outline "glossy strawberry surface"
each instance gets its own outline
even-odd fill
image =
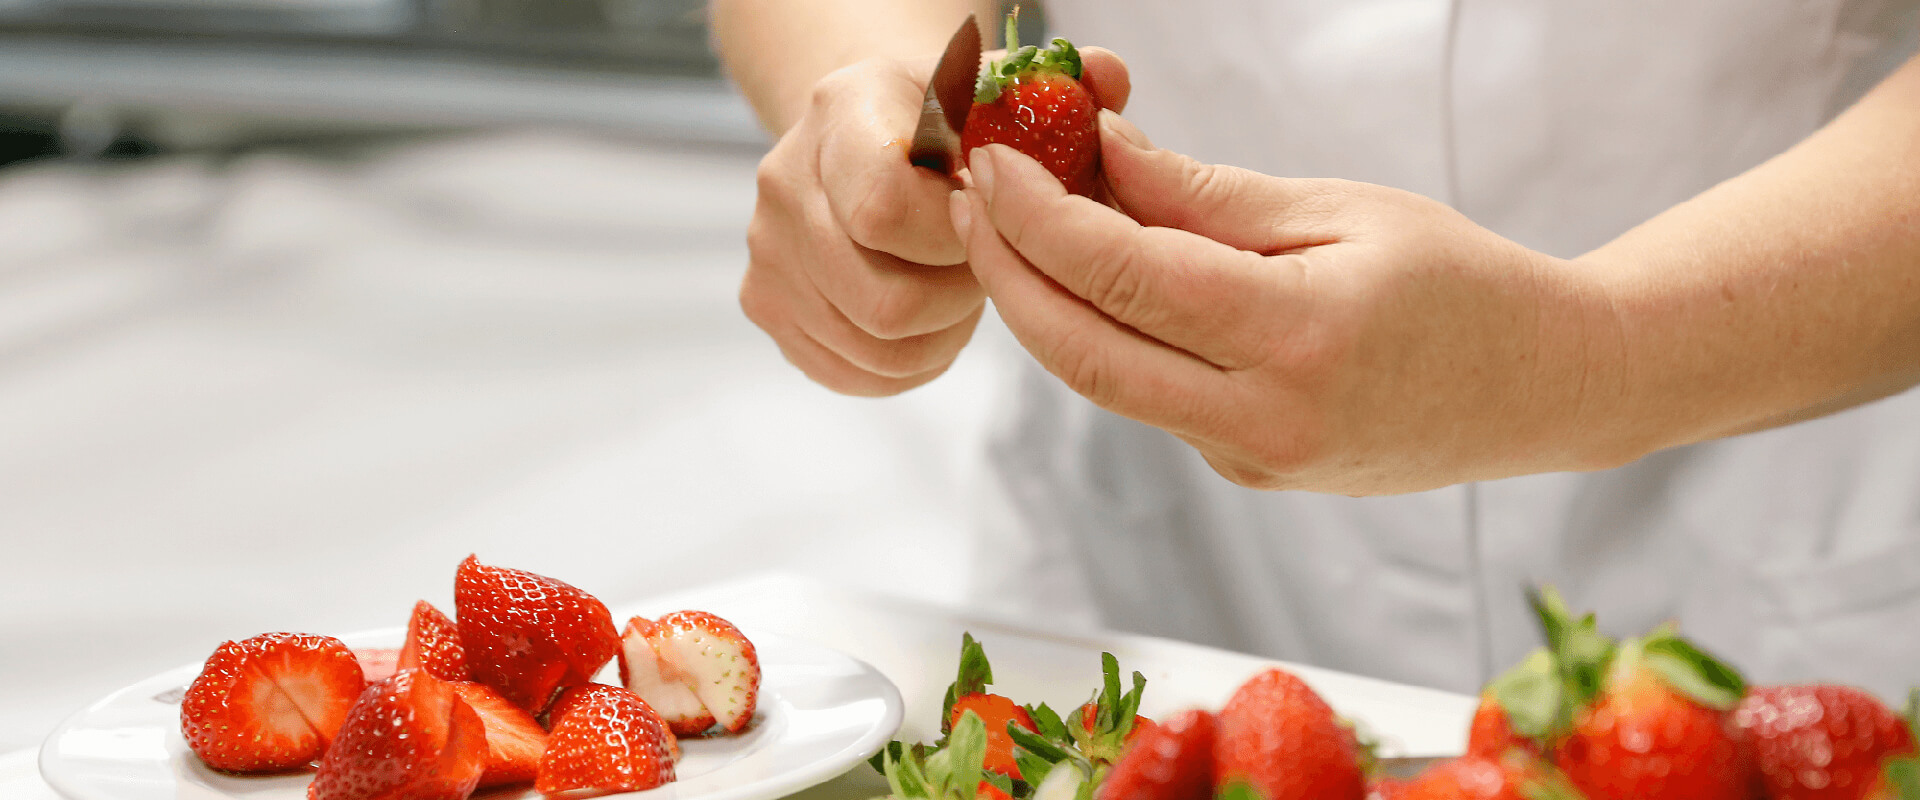
[[[471,678],[495,689],[508,700],[537,716],[564,687],[585,683],[620,650],[619,637],[607,608],[591,595],[565,582],[521,570],[483,565],[470,555],[459,567],[454,584],[458,634]]]
[[[1268,800],[1359,800],[1366,794],[1357,743],[1351,732],[1340,723],[1324,700],[1296,676],[1278,669],[1270,669],[1253,677],[1239,688],[1219,714],[1214,749],[1214,776],[1219,784],[1245,783]]]
[[[1004,144],[1038,161],[1073,194],[1093,196],[1100,177],[1098,107],[1090,91],[1075,78],[1059,74],[1036,74],[1016,79],[991,103],[974,103],[961,136],[963,153],[991,144]]]
[[[554,720],[546,751],[541,760],[535,789],[545,795],[580,790],[600,791],[640,791],[674,781],[675,771],[668,742],[671,736],[659,718],[632,692],[615,687],[581,687],[576,697],[563,701],[562,713]]]
[[[1100,790],[1100,800],[1208,800],[1213,794],[1213,752],[1215,736],[1215,716],[1206,710],[1191,710],[1176,714],[1159,722],[1138,727]]]
[[[460,699],[453,686],[420,670],[405,670],[368,687],[356,701],[308,789],[308,800],[462,800],[472,793],[483,774],[488,757],[484,724],[475,711]]]
[[[417,602],[409,619],[406,638],[397,658],[396,669],[422,668],[442,680],[457,681],[469,680],[469,674],[456,623],[423,599]]]

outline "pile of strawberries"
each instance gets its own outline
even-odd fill
[[[680,737],[710,732],[739,733],[752,722],[761,674],[754,648],[731,623],[701,611],[680,611],[652,620],[635,616],[621,635],[604,603],[569,584],[532,573],[482,564],[470,556],[457,569],[454,590],[455,619],[422,600],[414,608],[400,651],[351,651],[339,639],[309,634],[269,633],[218,647],[182,700],[182,731],[190,749],[212,769],[239,774],[277,773],[319,766],[308,789],[309,800],[463,800],[479,788],[527,785],[544,794],[645,790],[673,781]],[[593,677],[618,656],[622,686],[593,683]]]
[[[898,800],[1665,800],[1920,800],[1920,689],[1903,718],[1867,691],[1835,685],[1747,686],[1740,674],[1664,626],[1644,636],[1616,642],[1599,633],[1593,615],[1575,618],[1550,588],[1531,597],[1548,644],[1487,686],[1469,732],[1468,752],[1403,781],[1380,776],[1370,745],[1299,678],[1276,668],[1251,677],[1220,710],[1187,710],[1156,722],[1132,716],[1144,681],[1136,672],[1134,692],[1119,696],[1117,667],[1106,655],[1107,688],[1081,711],[1082,725],[1072,730],[1045,706],[1027,707],[985,691],[979,676],[991,677],[970,636],[964,644],[960,678],[949,693],[949,733],[937,743],[909,747],[896,742],[878,761]]]

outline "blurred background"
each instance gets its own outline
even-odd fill
[[[975,451],[1011,343],[991,320],[954,371],[925,389],[883,401],[842,399],[808,383],[737,310],[755,165],[768,142],[716,68],[698,0],[0,0],[0,655],[0,753],[34,746],[60,719],[113,689],[168,667],[203,659],[219,641],[276,629],[338,633],[403,624],[414,599],[450,606],[452,570],[466,554],[563,578],[616,605],[738,575],[777,568],[935,603],[957,600],[975,559],[966,533]]]

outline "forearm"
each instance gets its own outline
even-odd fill
[[[1662,448],[1755,430],[1826,414],[1906,389],[1920,379],[1920,65],[1920,58],[1899,70],[1854,107],[1792,150],[1667,212],[1578,260],[1602,289],[1606,333],[1596,343],[1600,390],[1610,394],[1600,426],[1614,429],[1601,462],[1630,458]]]
[[[803,111],[813,84],[830,72],[859,61],[880,57],[933,60],[942,51],[959,20],[971,11],[989,20],[997,4],[991,0],[712,0],[711,21],[716,47],[727,69],[768,129],[778,134],[790,127]]]

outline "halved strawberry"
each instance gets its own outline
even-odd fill
[[[484,726],[487,754],[484,770],[477,786],[481,788],[520,783],[531,783],[537,775],[539,761],[546,746],[548,734],[530,714],[509,702],[484,684],[468,681],[455,681],[450,684],[463,701],[479,716]]]
[[[338,639],[308,634],[268,633],[237,642],[228,641],[217,647],[184,695],[181,708],[182,731],[190,749],[213,769],[232,772],[276,772],[302,767],[319,758],[340,727],[366,682],[353,653]]]
[[[461,699],[452,685],[421,670],[405,670],[368,687],[353,706],[333,745],[326,752],[307,794],[309,800],[465,800],[480,780],[487,762],[486,727],[476,712]]]
[[[567,583],[525,571],[482,565],[471,555],[462,562],[455,577],[455,602],[458,633],[471,679],[493,688],[509,701],[537,716],[564,687],[587,682],[621,647],[609,612],[599,600]]]
[[[760,671],[757,654],[753,646],[735,626],[720,617],[701,611],[678,611],[660,617],[647,637],[659,658],[690,679],[694,693],[722,730],[728,733],[738,733],[750,723],[757,706]]]
[[[547,748],[540,763],[535,789],[545,795],[587,789],[598,792],[637,791],[653,788],[675,780],[674,765],[667,744],[672,735],[638,696],[618,687],[586,686],[563,694],[563,708],[554,721]]]
[[[441,680],[456,681],[470,680],[470,676],[456,623],[425,600],[416,603],[409,619],[406,638],[397,658],[396,669],[423,668]]]
[[[659,627],[654,621],[637,615],[629,621],[623,633],[618,660],[622,684],[645,700],[664,720],[672,732],[678,736],[696,735],[712,727],[716,720],[692,689],[692,679],[680,671],[673,663],[659,657],[652,639]]]
[[[1269,800],[1361,800],[1365,793],[1359,746],[1351,730],[1341,723],[1321,697],[1296,676],[1278,669],[1269,669],[1244,682],[1218,715],[1214,754],[1214,775],[1220,789],[1229,790],[1239,785]]]
[[[570,687],[559,695],[549,710],[549,722],[554,725],[573,708],[585,702],[602,698],[607,693],[631,692],[625,688],[595,683],[589,683]],[[672,734],[670,727],[645,698],[639,698],[642,704],[636,713],[652,716],[662,726],[670,731],[663,741],[670,759],[677,762],[681,755],[678,737]]]
[[[1172,716],[1159,723],[1136,726],[1136,732],[1100,788],[1101,800],[1209,800],[1213,795],[1213,753],[1216,717],[1206,710],[1190,710]]]

